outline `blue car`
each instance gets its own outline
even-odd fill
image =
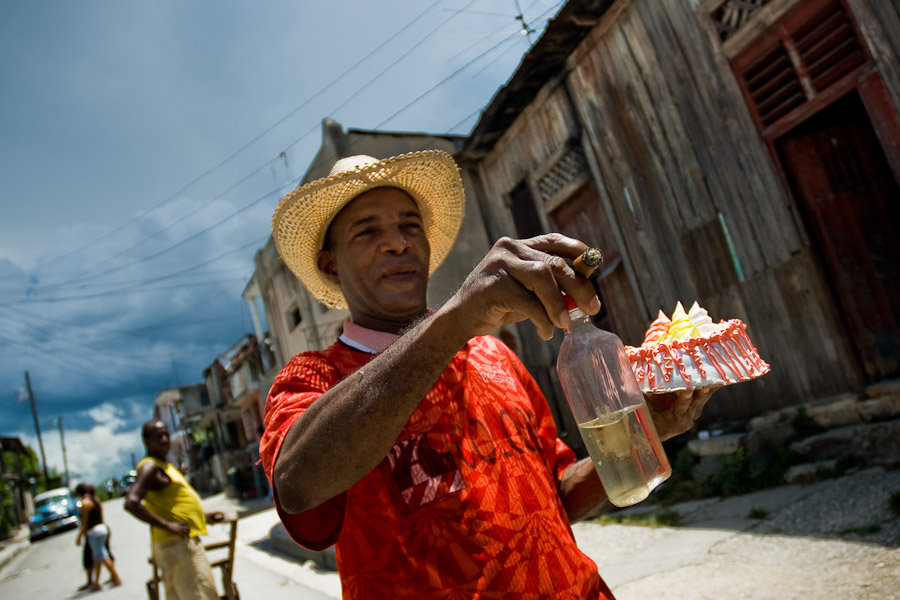
[[[78,527],[79,523],[79,510],[78,503],[68,488],[62,487],[37,494],[34,498],[35,513],[29,521],[31,541],[35,541],[45,536],[67,529]]]

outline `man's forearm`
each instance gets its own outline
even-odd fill
[[[301,415],[288,432],[278,455],[274,471],[275,485],[281,505],[289,512],[300,512],[314,507],[342,492],[361,479],[379,463],[394,444],[403,427],[421,400],[468,338],[450,313],[438,311],[414,326],[379,356],[331,389],[314,403]]]
[[[564,472],[559,491],[564,507],[571,523],[590,517],[598,513],[607,503],[607,496],[599,477],[590,458],[585,458],[572,465]]]

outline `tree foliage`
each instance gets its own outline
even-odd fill
[[[25,446],[25,455],[6,450],[0,451],[0,457],[3,476],[0,480],[0,540],[9,537],[17,523],[13,478],[24,477],[24,484],[31,488],[32,493],[37,493],[46,489],[46,483],[43,479],[39,461],[35,452],[30,446]],[[30,483],[33,478],[34,484]]]

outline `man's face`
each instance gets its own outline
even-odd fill
[[[384,331],[398,331],[423,314],[426,308],[426,293],[430,249],[418,208],[408,194],[396,188],[374,188],[359,195],[345,206],[331,223],[332,249],[319,252],[318,266],[331,280],[339,284],[350,309],[354,322],[362,326]]]
[[[168,427],[163,422],[157,422],[147,429],[144,441],[149,454],[165,457],[168,453],[171,446]]]

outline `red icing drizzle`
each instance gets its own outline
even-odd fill
[[[719,351],[709,342],[704,343],[704,349],[711,363],[718,373],[723,381],[730,384],[730,380],[724,370],[724,366],[730,366],[727,362],[727,358],[723,357]],[[726,363],[723,367],[722,362]]]
[[[684,357],[689,356],[700,377],[697,387],[702,386],[707,377],[703,356],[715,370],[721,381],[727,384],[757,376],[768,372],[770,366],[762,360],[746,334],[746,326],[739,320],[733,319],[724,323],[721,329],[703,337],[649,343],[638,348],[627,346],[626,351],[632,365],[636,379],[640,384],[646,378],[648,389],[655,389],[657,378],[654,365],[658,368],[663,382],[671,383],[676,368],[687,389],[691,387],[692,378],[684,362]]]
[[[699,347],[696,345],[692,345],[689,349],[690,354],[695,366],[697,369],[702,379],[706,379],[706,370],[703,365],[702,356],[701,358]]]

